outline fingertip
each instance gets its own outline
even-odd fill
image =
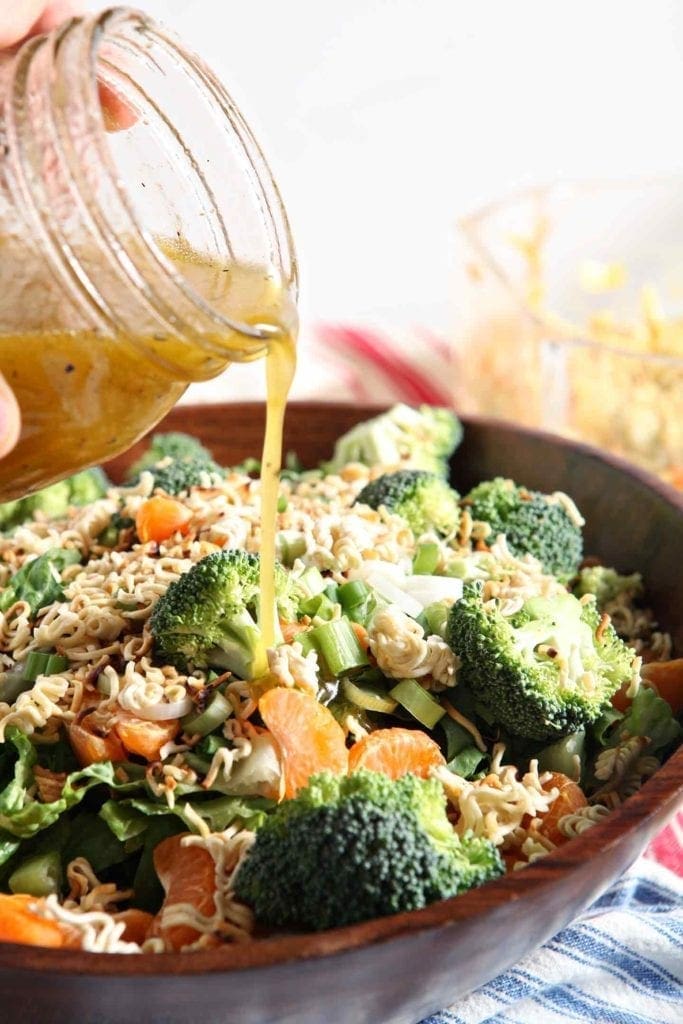
[[[19,438],[21,425],[20,410],[15,395],[2,376],[0,376],[0,458],[4,457],[14,448]]]

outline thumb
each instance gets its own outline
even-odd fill
[[[1,374],[0,377],[0,459],[8,454],[15,446],[19,437],[21,424],[19,407],[15,395]]]

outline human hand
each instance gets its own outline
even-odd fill
[[[13,46],[22,41],[27,36],[48,30],[70,16],[82,12],[84,4],[78,0],[12,0],[12,3],[0,3],[0,50]],[[0,458],[6,455],[17,443],[20,432],[20,410],[14,393],[4,378],[0,375]]]
[[[83,12],[85,5],[84,0],[11,0],[11,3],[0,3],[0,49],[11,47],[30,35],[48,31],[69,17]]]

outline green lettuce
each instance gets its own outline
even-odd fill
[[[650,742],[646,753],[655,755],[663,752],[683,735],[683,731],[674,716],[670,705],[656,694],[653,689],[641,685],[633,700],[632,704],[611,735],[608,746],[617,746],[625,732],[632,737],[648,737]]]
[[[35,616],[40,609],[64,597],[60,574],[67,566],[81,562],[81,553],[74,549],[53,548],[32,560],[27,562],[13,575],[0,595],[0,611],[5,611],[17,601],[25,601],[30,607],[31,614]]]
[[[110,762],[96,763],[67,775],[60,797],[54,802],[42,803],[28,794],[34,783],[33,768],[37,761],[36,750],[29,738],[14,727],[10,727],[6,732],[5,744],[14,748],[16,756],[11,777],[0,793],[0,832],[19,839],[28,838],[56,822],[60,815],[78,804],[89,790],[98,785],[105,784],[111,786],[116,785],[113,766]]]
[[[178,801],[172,809],[165,803],[158,803],[152,800],[134,797],[122,800],[108,800],[100,810],[100,815],[118,839],[127,842],[138,837],[147,830],[150,817],[174,815],[182,821],[187,829],[194,831],[193,821],[187,814],[187,808],[191,805],[193,811],[206,822],[212,832],[222,831],[235,822],[243,827],[254,830],[260,827],[275,803],[264,798],[248,798],[221,796],[208,800]]]

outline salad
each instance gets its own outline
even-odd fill
[[[330,461],[308,470],[290,456],[280,485],[275,583],[279,637],[266,651],[259,626],[260,467],[256,461],[222,468],[195,438],[159,433],[120,487],[92,469],[0,510],[0,941],[118,953],[190,951],[257,939],[277,931],[321,930],[428,905],[523,868],[595,825],[638,789],[679,743],[683,664],[653,617],[639,574],[623,575],[584,556],[581,513],[564,493],[542,494],[509,479],[487,480],[460,496],[447,480],[463,431],[450,410],[399,405],[340,437]]]

